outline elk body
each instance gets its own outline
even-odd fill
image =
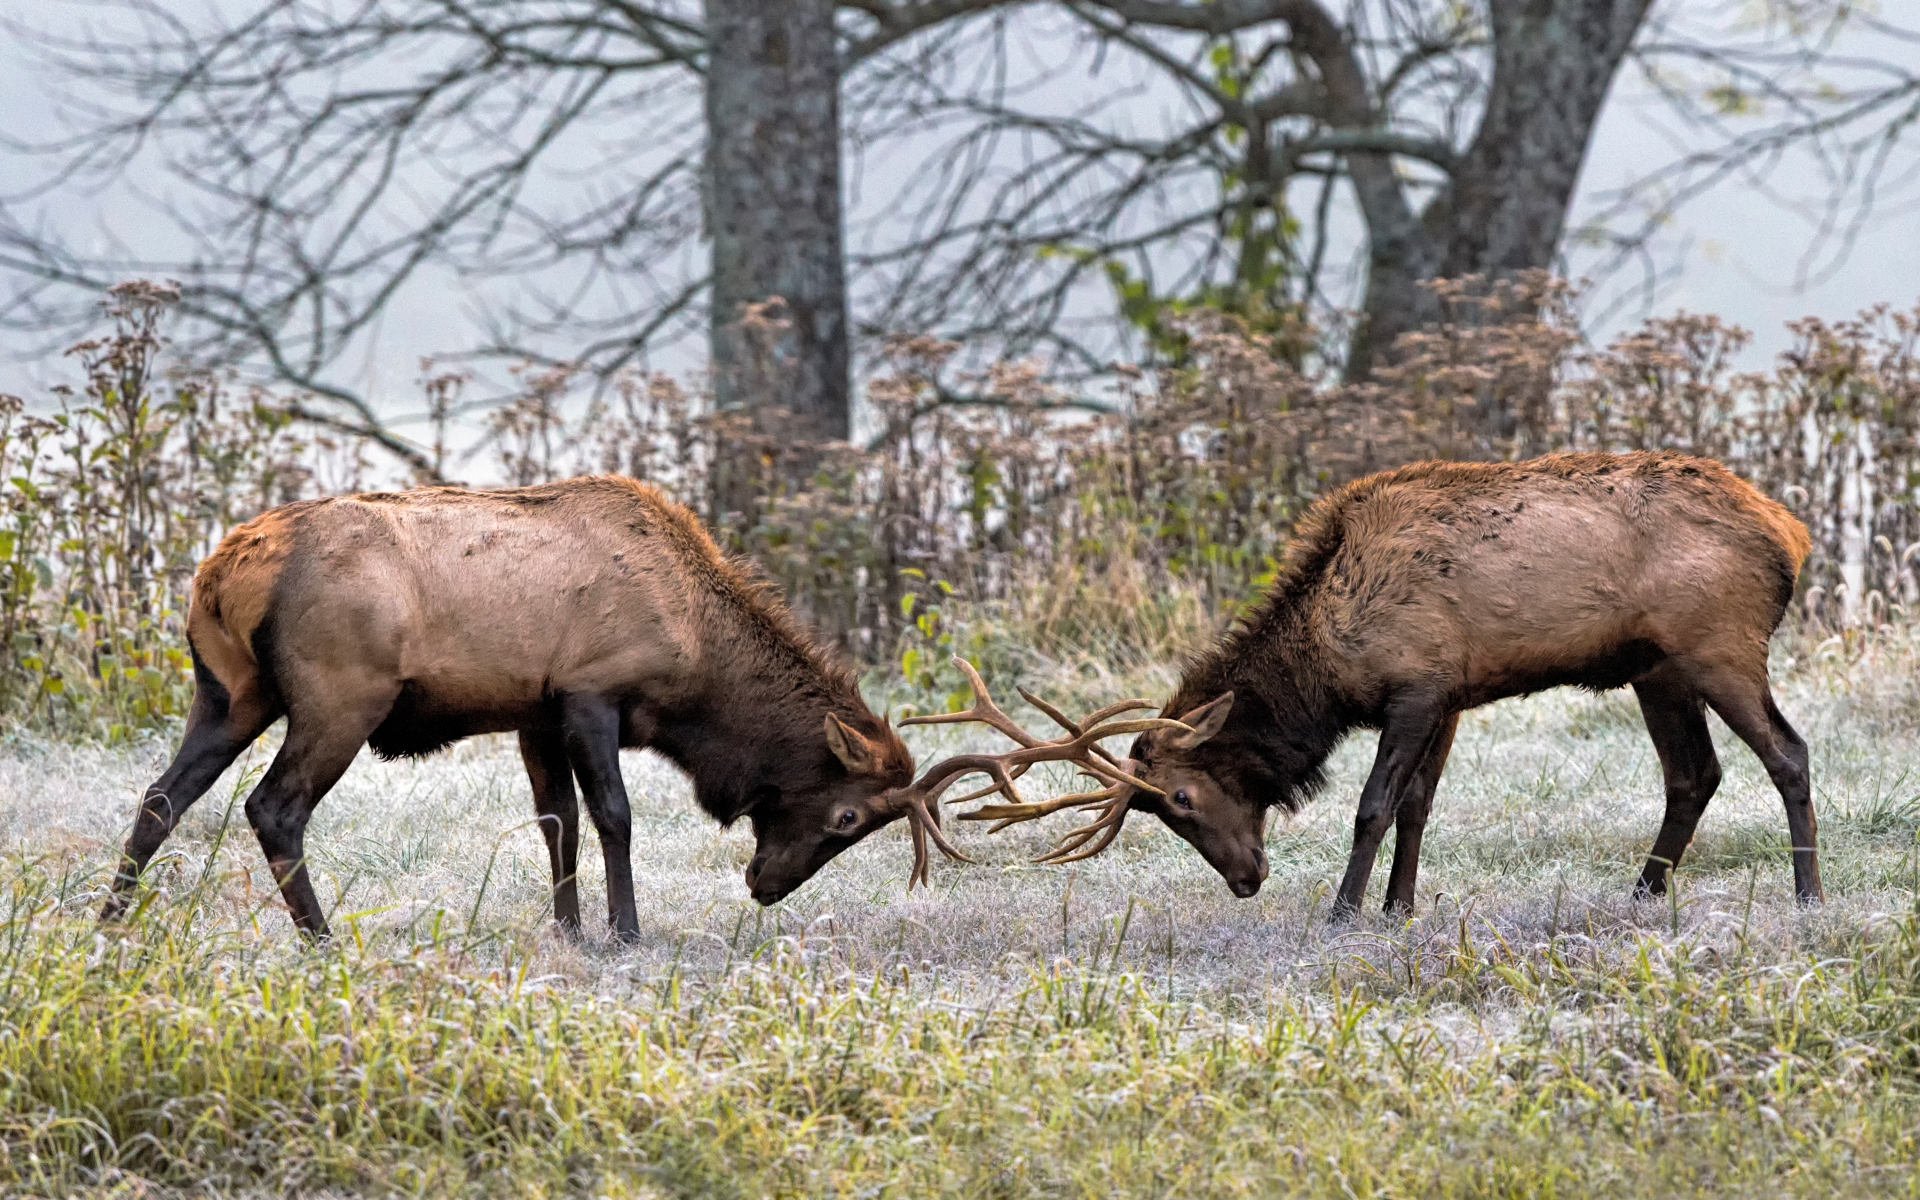
[[[1421,463],[1362,478],[1316,503],[1299,529],[1286,567],[1264,602],[1210,651],[1192,660],[1163,716],[1180,722],[1141,733],[1121,768],[1147,787],[1111,788],[1100,842],[1068,844],[1052,858],[1084,857],[1109,843],[1127,809],[1151,811],[1206,856],[1238,896],[1252,896],[1268,873],[1262,837],[1267,809],[1295,809],[1321,784],[1323,763],[1337,743],[1356,727],[1380,730],[1379,750],[1359,801],[1351,856],[1334,904],[1342,915],[1358,908],[1386,831],[1398,827],[1386,902],[1388,910],[1412,910],[1421,838],[1462,710],[1555,686],[1634,688],[1663,770],[1667,809],[1637,887],[1661,894],[1722,776],[1704,714],[1711,707],[1760,758],[1785,802],[1797,895],[1807,901],[1821,898],[1806,745],[1773,703],[1766,674],[1767,648],[1810,546],[1806,530],[1791,514],[1709,459],[1642,453],[1561,455],[1507,464]],[[1005,821],[1027,819],[1052,806],[992,806],[964,816]]]
[[[910,811],[896,800],[914,768],[904,743],[862,700],[851,673],[817,647],[777,600],[717,548],[692,515],[644,484],[611,476],[494,492],[439,488],[298,502],[271,511],[233,530],[198,571],[188,621],[197,687],[179,754],[142,800],[105,915],[118,915],[140,873],[185,812],[248,744],[284,715],[288,730],[278,755],[244,807],[298,927],[320,936],[326,925],[304,862],[307,818],[365,744],[384,757],[428,754],[470,734],[516,730],[551,858],[557,920],[578,928],[576,776],[605,855],[610,923],[618,936],[638,932],[629,861],[630,811],[617,760],[621,747],[653,747],[690,775],[699,805],[721,822],[750,819],[758,845],[745,879],[756,900],[773,903],[858,839]]]

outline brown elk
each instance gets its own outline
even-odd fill
[[[774,596],[715,546],[693,515],[644,484],[612,476],[489,492],[436,488],[295,502],[235,528],[198,570],[187,623],[197,685],[179,754],[142,800],[104,916],[121,914],[141,872],[184,813],[251,741],[285,715],[284,743],[244,808],[299,929],[321,937],[327,928],[305,864],[304,830],[314,808],[366,744],[382,756],[425,755],[472,734],[517,730],[552,865],[556,919],[578,929],[576,775],[605,854],[610,925],[624,939],[638,933],[629,857],[630,811],[617,760],[621,747],[653,747],[691,776],[698,804],[722,823],[748,818],[758,841],[745,881],[758,902],[776,902],[845,848],[904,814],[914,821],[915,878],[925,878],[927,836],[953,854],[925,807],[906,792],[914,762],[896,733],[864,704],[851,673],[818,648]]]
[[[1784,801],[1798,898],[1821,899],[1806,745],[1773,703],[1766,674],[1768,640],[1790,600],[1810,540],[1800,521],[1714,461],[1669,454],[1563,454],[1514,463],[1420,463],[1362,478],[1325,497],[1303,518],[1285,568],[1265,599],[1212,649],[1190,661],[1164,715],[1179,722],[1140,733],[1126,760],[1106,760],[1105,790],[1046,804],[987,805],[962,819],[1025,821],[1064,806],[1089,805],[1099,814],[1045,858],[1066,862],[1104,850],[1131,809],[1151,812],[1200,851],[1240,897],[1255,895],[1268,872],[1262,837],[1268,809],[1295,810],[1322,782],[1322,764],[1342,737],[1355,728],[1380,729],[1379,749],[1360,799],[1350,859],[1335,900],[1336,915],[1357,910],[1388,826],[1398,827],[1385,907],[1412,911],[1420,842],[1462,710],[1564,684],[1596,690],[1633,686],[1664,773],[1667,809],[1636,890],[1660,895],[1722,777],[1704,714],[1710,706],[1760,758]],[[1072,760],[1097,767],[1089,752],[1075,751]]]

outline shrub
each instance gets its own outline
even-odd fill
[[[1402,339],[1375,381],[1353,386],[1316,373],[1299,352],[1302,331],[1199,310],[1166,316],[1181,354],[1155,377],[1123,370],[1105,395],[1070,394],[1024,362],[958,375],[953,344],[922,336],[891,342],[866,390],[872,431],[860,445],[811,441],[771,400],[779,380],[763,379],[759,404],[723,412],[667,375],[632,372],[589,388],[567,364],[523,369],[517,398],[493,411],[462,463],[517,485],[588,471],[617,471],[654,482],[697,510],[726,544],[752,557],[802,612],[922,705],[945,705],[959,684],[944,663],[956,651],[1014,672],[1061,661],[1091,677],[1175,661],[1269,583],[1297,517],[1319,492],[1349,477],[1418,458],[1510,458],[1559,449],[1675,449],[1718,457],[1799,512],[1815,537],[1799,618],[1820,635],[1874,628],[1902,617],[1920,592],[1910,561],[1920,552],[1919,313],[1875,308],[1848,322],[1796,321],[1794,344],[1769,373],[1732,371],[1749,335],[1708,315],[1662,317],[1600,349],[1579,337],[1567,284],[1536,274],[1493,284],[1472,278],[1438,283],[1444,321]],[[180,619],[193,565],[233,523],[290,498],[362,486],[376,448],[303,425],[298,404],[203,373],[157,374],[169,288],[130,282],[109,295],[110,335],[73,347],[86,381],[43,417],[0,398],[0,715],[113,738],[180,714],[191,692]],[[442,373],[425,380],[440,470],[462,378]],[[762,333],[778,333],[778,311],[755,312]]]

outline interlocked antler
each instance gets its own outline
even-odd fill
[[[1027,732],[996,706],[979,674],[962,658],[954,657],[953,664],[965,674],[973,692],[973,706],[962,712],[913,717],[902,721],[901,726],[979,722],[996,729],[1017,743],[1020,748],[995,755],[971,754],[950,757],[934,765],[908,789],[902,800],[914,822],[916,862],[909,884],[926,880],[925,830],[949,857],[962,858],[938,831],[935,813],[942,792],[968,774],[986,774],[993,782],[951,802],[963,803],[1000,793],[1010,801],[961,814],[960,820],[994,820],[991,832],[1067,808],[1093,809],[1095,820],[1072,830],[1035,862],[1066,863],[1094,856],[1111,844],[1123,824],[1133,788],[1159,795],[1159,790],[1132,775],[1125,764],[1098,745],[1105,738],[1159,729],[1188,730],[1186,725],[1163,717],[1118,719],[1122,713],[1155,707],[1149,700],[1132,699],[1110,704],[1076,723],[1051,704],[1021,689],[1021,695],[1066,731],[1062,737],[1044,741]],[[1014,785],[1034,764],[1051,761],[1071,762],[1104,786],[1100,790],[1071,794],[1035,804],[1024,801]]]

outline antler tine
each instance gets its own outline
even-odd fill
[[[1090,714],[1080,722],[1075,722],[1055,706],[1023,688],[1018,689],[1023,698],[1058,724],[1076,739],[1083,737],[1086,728],[1099,727],[1101,723],[1126,712],[1156,707],[1152,702],[1142,699],[1130,699],[1113,703]],[[1117,735],[1130,730],[1116,728],[1102,731],[1088,741],[1092,753],[1117,768],[1120,761],[1098,743],[1104,737]],[[1184,723],[1161,718],[1165,723],[1154,727],[1188,730]],[[1161,791],[1129,776],[1124,776],[1129,782],[1157,795]]]
[[[917,884],[926,884],[930,889],[930,857],[927,850],[927,840],[923,818],[915,808],[909,807],[907,812],[913,856],[913,866],[910,872],[907,887],[910,893]]]
[[[1084,806],[1109,799],[1118,791],[1131,785],[1115,783],[1097,791],[1074,793],[1039,802],[1001,805],[990,805],[959,815],[959,819],[965,821],[996,821],[988,833],[996,833],[1010,825],[1039,818],[1064,809]]]
[[[902,719],[899,726],[945,724],[976,722],[986,724],[1024,746],[1031,746],[1037,741],[1003,712],[993,700],[983,680],[973,666],[957,654],[951,661],[967,678],[974,697],[973,706],[962,712],[922,715]]]
[[[961,804],[984,798],[995,793],[1002,793],[1006,790],[998,781],[987,786],[944,801],[949,804]],[[1026,766],[1019,766],[1009,771],[1009,779],[1016,780],[1022,778],[1030,768]]]
[[[1025,700],[1074,736],[1079,736],[1085,726],[1094,725],[1125,712],[1156,707],[1152,702],[1142,699],[1133,699],[1116,702],[1094,712],[1080,722],[1075,722],[1054,705],[1020,686],[1017,690]]]
[[[940,794],[955,781],[975,772],[987,773],[995,782],[978,796],[1002,792],[1018,802],[1019,797],[1013,783],[1024,770],[1010,771],[998,757],[967,754],[944,760],[901,793],[898,802],[909,818],[914,860],[908,883],[909,892],[918,884],[930,885],[930,857],[927,847],[929,841],[951,860],[973,862],[946,838],[935,815]]]
[[[1118,793],[1106,802],[1103,812],[1092,822],[1075,828],[1062,837],[1053,850],[1035,859],[1037,863],[1057,865],[1085,860],[1101,853],[1117,838],[1129,809],[1126,794],[1117,787],[1109,790]]]
[[[1154,707],[1149,701],[1136,699],[1121,701],[1101,709],[1090,715],[1082,722],[1075,722],[1062,711],[1042,698],[1021,687],[1017,689],[1023,698],[1068,732],[1071,737],[1078,738],[1083,732],[1083,725],[1097,725],[1102,721],[1125,712]],[[1090,747],[1093,753],[1111,763],[1118,763],[1113,755],[1096,742]]]
[[[909,876],[908,887],[910,892],[916,884],[924,884],[930,887],[930,857],[926,848],[929,839],[950,859],[966,862],[973,861],[957,849],[945,836],[932,813],[926,808],[924,797],[911,797],[908,802],[907,812],[914,855],[914,864]]]
[[[1029,764],[1009,763],[1011,756],[1022,751],[1001,755],[960,755],[943,760],[912,785],[910,791],[924,802],[938,803],[941,794],[955,782],[971,774],[985,774],[994,781],[991,787],[976,794],[975,798],[1000,792],[1019,802],[1014,782],[1025,774]]]
[[[929,840],[951,858],[969,862],[943,835],[936,815],[942,794],[955,782],[973,773],[988,775],[990,783],[953,801],[960,804],[1001,794],[1011,803],[985,806],[961,815],[962,820],[994,820],[993,832],[1067,808],[1095,808],[1099,814],[1092,823],[1070,830],[1039,862],[1071,862],[1100,853],[1116,838],[1136,789],[1160,795],[1160,790],[1131,774],[1121,762],[1099,744],[1105,738],[1162,729],[1189,731],[1183,723],[1162,717],[1122,718],[1122,714],[1154,707],[1148,700],[1127,700],[1105,706],[1077,723],[1055,706],[1021,688],[1020,694],[1063,729],[1063,735],[1049,740],[1038,739],[1014,722],[993,700],[982,678],[970,663],[957,656],[952,661],[968,680],[974,701],[967,711],[907,718],[901,726],[976,722],[988,725],[1017,743],[1017,748],[998,754],[962,754],[939,761],[899,794],[897,802],[910,818],[915,861],[908,888],[930,880]],[[1099,790],[1069,794],[1036,804],[1024,801],[1015,785],[1035,764],[1050,761],[1070,761],[1103,786]]]

